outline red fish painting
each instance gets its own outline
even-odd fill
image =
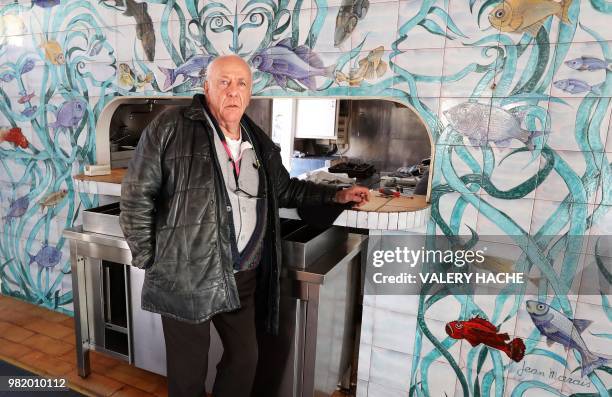
[[[10,142],[24,149],[28,147],[29,143],[27,139],[23,134],[20,127],[9,128],[0,128],[0,143],[5,142]]]
[[[521,361],[524,356],[526,347],[521,338],[515,338],[511,342],[508,333],[499,333],[497,327],[485,319],[479,317],[475,317],[467,321],[454,321],[447,323],[445,330],[450,337],[456,339],[465,339],[474,347],[482,343],[487,346],[500,350],[506,353],[510,359],[516,362]]]

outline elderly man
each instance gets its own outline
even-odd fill
[[[252,75],[249,67],[239,56],[221,56],[209,65],[203,95],[195,95],[190,106],[163,111],[144,131],[122,184],[120,223],[133,256],[132,265],[146,269],[142,295],[142,309],[161,314],[166,347],[169,396],[202,396],[205,391],[211,320],[220,335],[224,349],[212,392],[215,397],[232,397],[249,396],[254,379],[257,360],[256,319],[261,320],[268,332],[275,332],[278,327],[280,252],[281,247],[278,208],[355,202],[359,206],[369,199],[367,188],[355,187],[343,190],[290,178],[281,162],[280,151],[263,131],[243,114],[251,98]]]

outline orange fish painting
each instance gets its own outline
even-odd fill
[[[571,23],[568,16],[568,10],[571,5],[573,0],[563,0],[559,1],[549,0],[505,0],[489,13],[489,20],[492,26],[504,32],[515,33],[528,33],[535,37],[546,19],[552,15],[557,16],[563,23],[567,24]]]

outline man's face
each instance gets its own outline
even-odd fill
[[[239,122],[246,109],[250,101],[251,96],[252,78],[250,69],[246,63],[237,57],[228,57],[216,61],[209,70],[208,76],[204,86],[204,90],[209,108],[220,124],[234,124]]]

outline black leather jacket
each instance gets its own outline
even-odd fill
[[[216,124],[207,108],[204,95],[195,95],[190,106],[170,109],[158,115],[143,132],[122,184],[120,224],[132,253],[132,265],[146,270],[142,294],[142,309],[192,323],[198,323],[208,320],[216,313],[231,311],[241,307],[233,273],[230,240],[231,207],[226,200],[226,190],[214,148],[213,131],[206,120],[205,111]],[[331,203],[336,191],[334,187],[325,186],[290,178],[281,161],[280,150],[260,128],[244,115],[243,120],[251,134],[256,152],[264,167],[269,208],[263,258],[257,269],[258,277],[256,297],[258,318],[269,332],[275,333],[278,327],[279,285],[281,246],[278,208]]]

